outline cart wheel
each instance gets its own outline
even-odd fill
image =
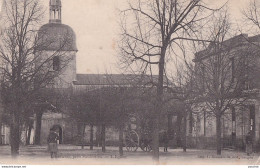
[[[141,149],[145,152],[150,152],[152,150],[152,146],[151,148],[150,144],[141,143],[140,146]]]
[[[127,141],[126,146],[127,151],[135,152],[138,148],[138,145],[136,143],[132,142],[128,142]]]
[[[138,134],[134,131],[133,130],[128,133],[127,134],[125,138],[125,144],[127,151],[136,151],[138,149],[139,143],[139,138]]]

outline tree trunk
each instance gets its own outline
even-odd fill
[[[101,133],[102,149],[102,152],[106,152],[106,147],[105,149],[106,145],[105,142],[106,144],[105,135],[106,137],[105,132],[105,128],[106,130],[105,124],[102,124]]]
[[[10,138],[11,146],[11,156],[13,157],[17,157],[19,154],[19,147],[20,139],[19,122],[19,117],[15,114],[13,114],[12,119],[12,121],[10,130],[11,140]]]
[[[120,126],[119,131],[119,154],[121,158],[123,155],[123,126]]]
[[[42,122],[41,124],[43,112],[42,111],[38,111],[37,113],[36,111],[36,124],[35,139],[35,145],[39,145],[41,144],[40,139],[41,141],[41,126]]]
[[[217,138],[216,136],[217,144],[217,155],[221,155],[221,148],[222,144],[221,137],[221,117],[222,116],[218,115],[216,117],[216,134]]]
[[[3,124],[2,123],[1,114],[0,116],[0,132],[1,134]],[[1,145],[5,142],[2,142],[2,138],[0,133],[0,145]]]
[[[189,136],[192,137],[193,127],[193,118],[192,111],[193,110],[189,109]]]
[[[153,159],[156,163],[157,165],[159,162],[159,119],[157,114],[153,120],[153,132],[152,139],[153,137],[152,142],[153,158]]]
[[[100,145],[101,143],[101,136],[100,125],[97,126],[96,137],[96,146],[98,147],[102,146]]]
[[[77,122],[77,135],[81,137],[82,135],[82,123],[81,122]]]
[[[94,146],[93,141],[93,125],[91,123],[90,130],[90,150],[93,150],[93,144]]]
[[[81,139],[81,149],[84,149],[85,141],[84,143],[85,132],[85,128],[86,126],[84,122],[83,124],[82,127],[83,125],[82,129],[82,133],[81,136],[82,134]]]
[[[179,113],[177,116],[177,120],[176,124],[177,122],[176,128],[177,126],[176,131],[176,138],[177,146],[180,147],[182,146],[182,139],[181,141],[182,137],[182,133],[181,129],[182,123],[182,117]]]
[[[172,121],[173,115],[169,114],[167,115],[168,125],[168,129],[167,127],[168,131],[169,139],[172,139],[173,135],[174,137],[173,132],[173,125]]]
[[[187,139],[186,135],[187,129],[187,113],[185,110],[184,118],[183,133],[183,151],[186,152],[187,148]]]
[[[165,62],[166,46],[165,46],[161,49],[161,53],[158,67],[159,69],[158,83],[157,87],[156,102],[156,106],[154,111],[152,112],[154,113],[153,118],[153,131],[152,136],[153,140],[152,141],[153,159],[157,165],[158,163],[159,165],[159,127],[160,115],[162,111],[163,97],[163,86]]]

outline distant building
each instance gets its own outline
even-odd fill
[[[254,145],[260,148],[260,91],[259,93],[260,85],[260,75],[259,71],[260,67],[260,56],[259,58],[260,50],[260,36],[249,37],[245,34],[240,35],[223,42],[225,50],[229,50],[226,54],[225,59],[230,66],[230,71],[227,71],[227,77],[232,80],[244,80],[239,83],[242,85],[241,95],[236,97],[238,99],[244,100],[243,96],[247,99],[239,105],[231,105],[226,111],[221,120],[222,138],[222,147],[244,147],[245,137],[250,130],[251,135],[254,140]],[[208,113],[209,110],[201,100],[200,105],[192,109],[195,111],[189,126],[190,132],[189,130],[190,135],[194,141],[192,143],[198,146],[205,147],[214,147],[216,135],[216,118]],[[211,56],[220,52],[225,52],[223,51],[215,51],[210,44],[208,48],[195,54],[195,59],[194,59],[196,70],[199,71],[199,75],[202,76],[206,73],[202,61],[205,65]],[[250,72],[245,66],[238,65],[237,60],[242,57],[246,57],[244,64],[245,63],[250,60],[252,68]],[[243,78],[236,78],[236,66],[241,66],[237,68],[244,70]],[[204,85],[204,81],[200,81],[201,89]],[[204,91],[207,92],[205,85]]]

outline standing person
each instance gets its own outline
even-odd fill
[[[57,157],[58,148],[57,143],[59,137],[57,133],[51,128],[50,131],[47,141],[48,141],[48,148],[51,155],[51,158]]]
[[[248,156],[251,154],[252,154],[252,149],[253,151],[252,146],[252,139],[251,132],[248,132],[248,133],[246,137],[246,152]]]
[[[167,131],[165,131],[163,137],[164,151],[164,152],[168,152],[168,144],[169,140]]]

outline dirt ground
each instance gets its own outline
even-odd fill
[[[135,152],[130,152],[124,151],[124,156],[121,158],[119,158],[118,147],[107,147],[104,154],[99,147],[94,147],[94,150],[89,150],[89,146],[82,149],[78,146],[64,145],[59,145],[59,149],[58,158],[52,159],[51,160],[50,155],[47,150],[47,146],[24,146],[20,148],[20,155],[14,160],[10,155],[10,146],[0,146],[0,165],[8,165],[12,164],[27,165],[149,165],[154,164],[150,153],[144,152],[139,149]],[[188,149],[187,152],[183,152],[182,149],[168,149],[167,153],[163,152],[163,147],[160,150],[160,164],[163,165],[234,165],[260,165],[260,158],[259,153],[255,153],[250,156],[248,156],[243,152],[228,150],[223,150],[222,155],[218,156],[215,150],[202,150]]]

